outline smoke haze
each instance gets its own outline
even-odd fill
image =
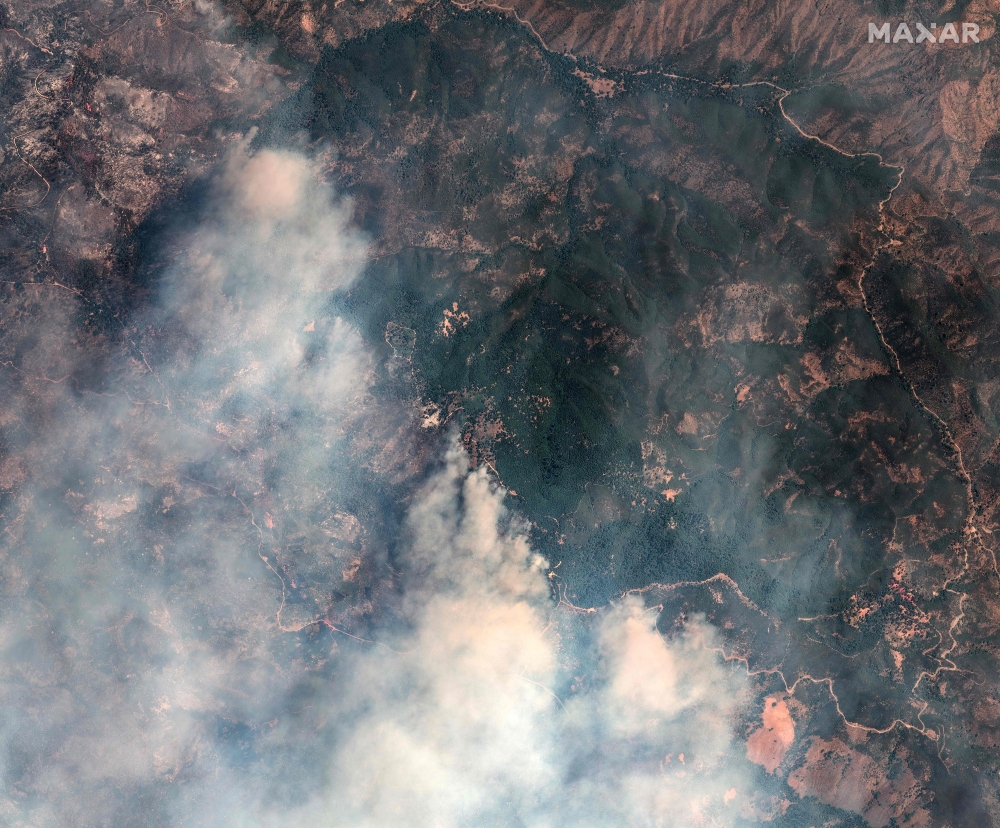
[[[337,297],[364,275],[365,240],[351,225],[350,205],[317,180],[313,160],[299,153],[264,148],[252,154],[247,141],[233,149],[214,182],[209,210],[173,253],[151,306],[130,320],[89,321],[94,312],[72,292],[41,306],[26,292],[11,299],[5,312],[37,317],[37,336],[6,369],[20,408],[2,427],[11,458],[2,469],[6,496],[0,613],[0,765],[2,822],[16,826],[180,825],[243,826],[654,826],[731,825],[748,782],[745,766],[730,758],[731,725],[744,685],[713,651],[714,629],[694,617],[670,640],[656,629],[657,612],[631,596],[601,611],[582,611],[553,599],[547,562],[531,550],[525,524],[504,505],[505,491],[443,434],[429,439],[417,424],[415,401],[379,390],[378,351],[336,312]],[[88,364],[72,363],[68,341],[82,340]]]

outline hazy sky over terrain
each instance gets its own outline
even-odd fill
[[[281,504],[293,504],[299,528],[354,525],[358,520],[334,509],[350,485],[345,450],[375,408],[370,388],[375,354],[350,325],[329,312],[329,296],[362,277],[366,242],[350,225],[350,206],[317,181],[313,161],[303,154],[238,146],[222,165],[205,218],[183,240],[151,306],[113,335],[125,344],[100,366],[116,391],[102,395],[51,382],[83,307],[66,300],[26,359],[18,463],[24,478],[4,538],[1,772],[8,797],[0,804],[5,824],[37,826],[162,825],[657,825],[729,825],[746,782],[727,756],[740,683],[711,650],[713,629],[695,618],[670,642],[655,630],[656,613],[630,597],[599,613],[581,613],[553,601],[545,562],[529,547],[525,526],[503,506],[505,493],[442,434],[440,466],[410,496],[394,568],[358,542],[354,553],[337,546],[322,567],[350,585],[364,566],[380,567],[387,624],[374,623],[375,643],[335,633],[315,604],[292,599],[313,587],[274,557],[287,534]],[[372,603],[371,591],[359,590],[356,604]],[[386,530],[362,525],[360,538]],[[400,417],[416,406],[400,399]]]

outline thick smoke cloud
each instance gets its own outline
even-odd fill
[[[4,424],[9,486],[0,585],[0,822],[16,826],[179,825],[246,826],[729,825],[747,788],[744,769],[728,756],[741,684],[712,651],[713,628],[694,618],[670,641],[655,628],[656,612],[631,597],[601,612],[582,612],[553,601],[546,562],[530,549],[525,525],[504,507],[504,493],[457,448],[449,448],[415,490],[402,493],[405,514],[399,527],[359,495],[360,479],[377,495],[411,485],[372,459],[371,443],[393,439],[405,449],[417,406],[375,394],[376,351],[333,310],[334,298],[362,276],[365,242],[350,225],[350,206],[317,181],[309,157],[271,149],[250,154],[245,143],[229,154],[203,222],[184,237],[151,308],[117,329],[100,366],[110,390],[99,392],[75,383],[85,366],[67,363],[84,308],[70,298],[46,305],[45,328],[21,356],[16,387],[19,416]]]
[[[451,449],[444,469],[429,481],[409,514],[413,568],[404,575],[413,629],[392,643],[392,652],[374,650],[350,662],[351,679],[338,706],[347,733],[335,752],[331,787],[316,814],[315,824],[370,826],[521,824],[537,826],[676,825],[728,825],[736,787],[744,787],[737,770],[726,767],[725,753],[730,745],[728,717],[733,713],[739,686],[711,652],[712,628],[695,620],[670,644],[654,629],[655,613],[629,598],[584,625],[578,614],[557,609],[550,600],[544,562],[531,551],[522,528],[503,507],[504,492],[492,485],[483,468],[469,473],[463,451]]]

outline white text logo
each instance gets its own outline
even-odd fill
[[[929,28],[920,23],[915,24],[916,36],[906,22],[899,23],[890,37],[891,25],[888,21],[879,25],[869,21],[868,26],[868,42],[873,43],[877,41],[896,44],[903,42],[910,44],[963,43],[979,43],[980,26],[976,23],[966,22],[961,23],[961,39],[956,23],[947,23],[938,31],[938,24],[932,22]]]

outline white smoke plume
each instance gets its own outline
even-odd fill
[[[453,447],[443,470],[430,480],[409,513],[412,569],[405,574],[411,628],[403,635],[352,660],[336,708],[344,733],[335,749],[330,786],[302,824],[367,826],[478,825],[583,826],[683,826],[732,824],[737,789],[746,789],[740,771],[727,763],[731,724],[740,685],[711,651],[712,628],[695,619],[670,643],[654,628],[655,615],[632,597],[593,617],[559,608],[550,599],[545,563],[530,550],[523,528],[504,510],[504,491],[493,485],[482,468],[469,473],[465,453]],[[583,642],[570,643],[587,620]]]
[[[390,482],[360,454],[394,407],[395,439],[406,438],[410,403],[374,398],[375,352],[333,309],[330,300],[362,276],[365,242],[350,225],[350,206],[317,181],[308,156],[241,145],[233,150],[218,180],[211,209],[165,274],[156,306],[120,329],[121,351],[109,351],[106,371],[117,378],[111,393],[76,392],[44,382],[67,350],[50,334],[24,356],[18,400],[33,428],[11,431],[9,460],[23,471],[10,507],[0,562],[0,823],[35,828],[112,825],[299,826],[731,826],[747,786],[746,767],[730,757],[731,725],[743,685],[712,651],[713,628],[695,618],[669,641],[656,630],[656,612],[630,597],[600,612],[582,612],[553,600],[546,563],[530,547],[526,527],[504,507],[504,491],[454,446],[414,493],[398,526],[360,497],[360,466],[377,497]],[[374,541],[388,537],[391,561]]]

